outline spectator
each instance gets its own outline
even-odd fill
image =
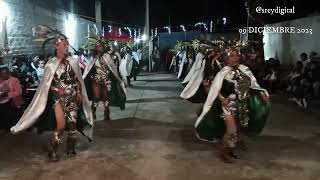
[[[160,52],[158,48],[157,47],[156,45],[154,48],[153,55],[153,56],[152,60],[153,58],[152,65],[152,71],[156,71],[159,70],[160,62]]]
[[[18,79],[10,75],[10,71],[7,67],[3,67],[1,68],[0,69],[0,115],[1,113],[0,129],[4,129],[9,130],[11,126],[13,126],[20,117],[23,111],[24,101],[22,97],[22,91],[20,83]]]
[[[319,94],[320,80],[320,69],[319,64],[318,66],[315,62],[311,61],[310,74],[312,85],[312,91],[313,97],[318,98],[319,98]]]
[[[294,100],[300,107],[307,108],[308,102],[307,103],[308,98],[312,96],[313,83],[312,74],[311,63],[308,63],[304,68],[304,70],[302,70],[301,80],[300,80],[298,85],[295,90],[294,94],[295,98]],[[306,62],[306,61],[307,60],[303,61]]]
[[[274,92],[276,83],[278,82],[278,73],[276,69],[276,60],[273,58],[271,58],[268,60],[267,67],[265,74],[262,79],[263,85],[266,88],[270,94]]]
[[[300,54],[300,60],[303,64],[303,68],[302,70],[303,74],[307,65],[310,61],[309,59],[308,61],[308,57],[306,53],[304,52]]]
[[[293,69],[287,77],[287,83],[288,85],[286,90],[289,95],[290,98],[288,99],[296,101],[298,100],[294,98],[294,93],[296,89],[300,84],[301,77],[302,75],[303,63],[301,61],[297,61],[295,67]]]
[[[38,84],[39,84],[43,76],[44,72],[45,60],[41,59],[40,60],[38,56],[37,56],[33,58],[33,62],[31,64],[32,67],[36,72],[38,79]],[[38,67],[37,67],[34,65],[37,61],[38,63]]]

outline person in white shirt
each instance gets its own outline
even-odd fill
[[[133,59],[131,55],[131,49],[128,47],[124,47],[123,50],[124,54],[125,54],[123,58],[120,63],[120,68],[119,66],[120,73],[122,77],[126,77],[125,81],[127,86],[132,86],[130,79],[130,77],[132,69],[133,63]]]
[[[38,84],[40,84],[42,78],[44,73],[45,61],[46,60],[39,60],[39,58],[37,55],[33,60],[33,62],[31,64],[32,68],[35,70],[38,77]],[[34,63],[37,62],[38,60],[38,67],[35,66]]]
[[[141,55],[140,57],[136,51],[133,51],[132,53],[133,61],[134,59],[133,64],[131,75],[132,78],[133,76],[135,82],[137,80],[137,76],[139,72],[140,66]]]

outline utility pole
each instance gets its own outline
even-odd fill
[[[96,25],[98,30],[97,34],[98,33],[99,38],[101,37],[102,33],[101,12],[101,0],[95,0],[95,13]]]
[[[247,13],[247,17],[246,32],[246,43],[248,43],[249,39],[249,31],[248,33],[249,27],[250,13],[249,4],[247,0],[245,3]]]
[[[144,34],[146,37],[145,44],[146,44],[150,45],[147,47],[149,48],[148,53],[148,58],[149,68],[149,72],[151,72],[152,68],[152,59],[151,54],[152,56],[152,50],[150,44],[150,40],[151,42],[152,38],[149,38],[149,30],[150,32],[149,27],[149,0],[146,0],[145,3],[145,23]]]

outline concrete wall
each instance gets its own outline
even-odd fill
[[[52,26],[58,29],[64,33],[69,39],[71,45],[77,49],[85,40],[88,35],[88,25],[91,30],[94,26],[94,23],[90,21],[83,19],[79,17],[75,17],[70,13],[65,11],[58,7],[63,7],[65,1],[55,0],[1,0],[0,3],[0,20],[7,16],[7,31],[8,37],[9,47],[11,51],[11,55],[26,55],[37,54],[42,53],[40,44],[33,42],[32,33],[32,27],[40,24],[44,24]],[[53,53],[50,51],[46,51],[46,53]],[[0,31],[2,29],[0,26]]]
[[[312,50],[320,54],[320,16],[311,16],[313,17],[308,17],[294,20],[290,21],[281,22],[279,23],[266,25],[265,27],[290,27],[301,28],[312,29],[312,35],[308,34],[294,33],[295,34],[275,33],[264,33],[264,39],[263,37],[265,59],[269,60],[268,59],[272,57],[278,57],[282,64],[288,65],[292,65],[298,60],[301,53],[305,51],[308,55]]]
[[[175,44],[176,46],[177,41],[187,41],[196,39],[203,40],[208,40],[206,41],[215,40],[221,40],[221,36],[225,38],[225,40],[230,40],[239,39],[239,34],[238,32],[218,33],[203,33],[196,31],[190,31],[188,32],[172,32],[171,34],[167,33],[159,33],[159,44],[160,50],[168,48],[174,48]],[[157,46],[159,45],[157,44],[156,44]]]

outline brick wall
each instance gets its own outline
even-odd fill
[[[2,10],[4,6],[7,10],[7,30],[9,47],[11,51],[11,55],[29,55],[40,54],[43,52],[39,43],[33,42],[32,37],[32,27],[33,27],[39,24],[46,24],[54,27],[58,29],[64,33],[69,38],[70,44],[77,49],[84,42],[88,35],[88,25],[89,29],[93,29],[94,23],[79,17],[75,17],[70,13],[63,10],[64,5],[63,1],[49,0],[2,0]],[[47,47],[46,53],[52,53]],[[2,12],[2,16],[4,16]]]

